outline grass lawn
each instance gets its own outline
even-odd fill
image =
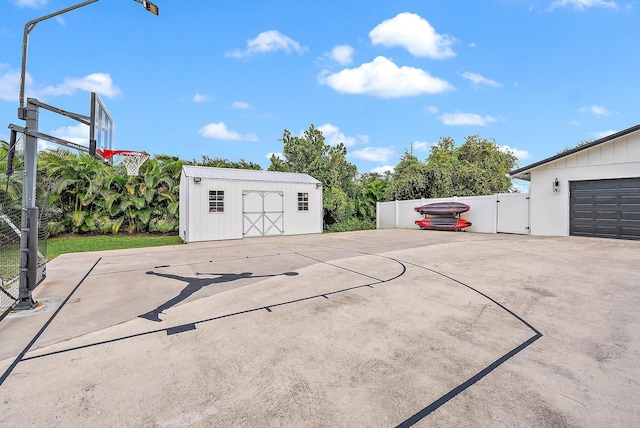
[[[80,252],[122,249],[172,245],[177,245],[182,244],[182,240],[176,235],[153,235],[140,234],[136,235],[106,235],[102,236],[88,235],[71,235],[49,238],[47,245],[47,259],[51,260],[60,254]]]

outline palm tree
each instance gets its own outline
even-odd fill
[[[50,200],[53,216],[51,220],[55,224],[53,229],[77,233],[97,232],[96,220],[101,216],[100,204],[94,204],[105,184],[108,180],[108,168],[98,160],[88,155],[79,155],[72,154],[65,150],[41,152],[39,157],[41,166],[42,175],[39,182],[48,184],[51,188],[52,196]]]
[[[51,205],[49,227],[52,234],[68,232],[77,233],[161,232],[166,233],[177,231],[178,226],[179,196],[179,182],[183,161],[176,157],[160,155],[146,161],[140,168],[140,176],[128,176],[123,166],[116,165],[112,169],[88,155],[76,155],[64,150],[40,152],[40,168],[38,185],[51,190],[49,201]]]

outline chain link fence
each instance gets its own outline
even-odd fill
[[[23,174],[17,173],[8,178],[4,174],[0,175],[0,320],[8,310],[9,311],[17,300],[19,295],[20,261],[20,254],[22,203]],[[43,281],[46,275],[47,222],[47,208],[48,192],[38,192],[37,203],[39,210],[38,233],[37,270],[36,285]]]
[[[20,239],[22,180],[22,176],[15,175],[8,179],[4,176],[0,181],[0,294],[0,313],[3,313],[13,305],[18,297],[18,293],[20,269]]]

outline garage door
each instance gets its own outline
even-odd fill
[[[570,182],[570,235],[640,240],[640,178],[631,178],[627,179],[578,181]]]

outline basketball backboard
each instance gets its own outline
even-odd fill
[[[96,93],[92,92],[91,97],[90,133],[89,148],[90,146],[90,154],[102,160],[110,162],[110,159],[105,159],[104,154],[105,150],[112,150],[115,126],[114,121],[100,98]]]

